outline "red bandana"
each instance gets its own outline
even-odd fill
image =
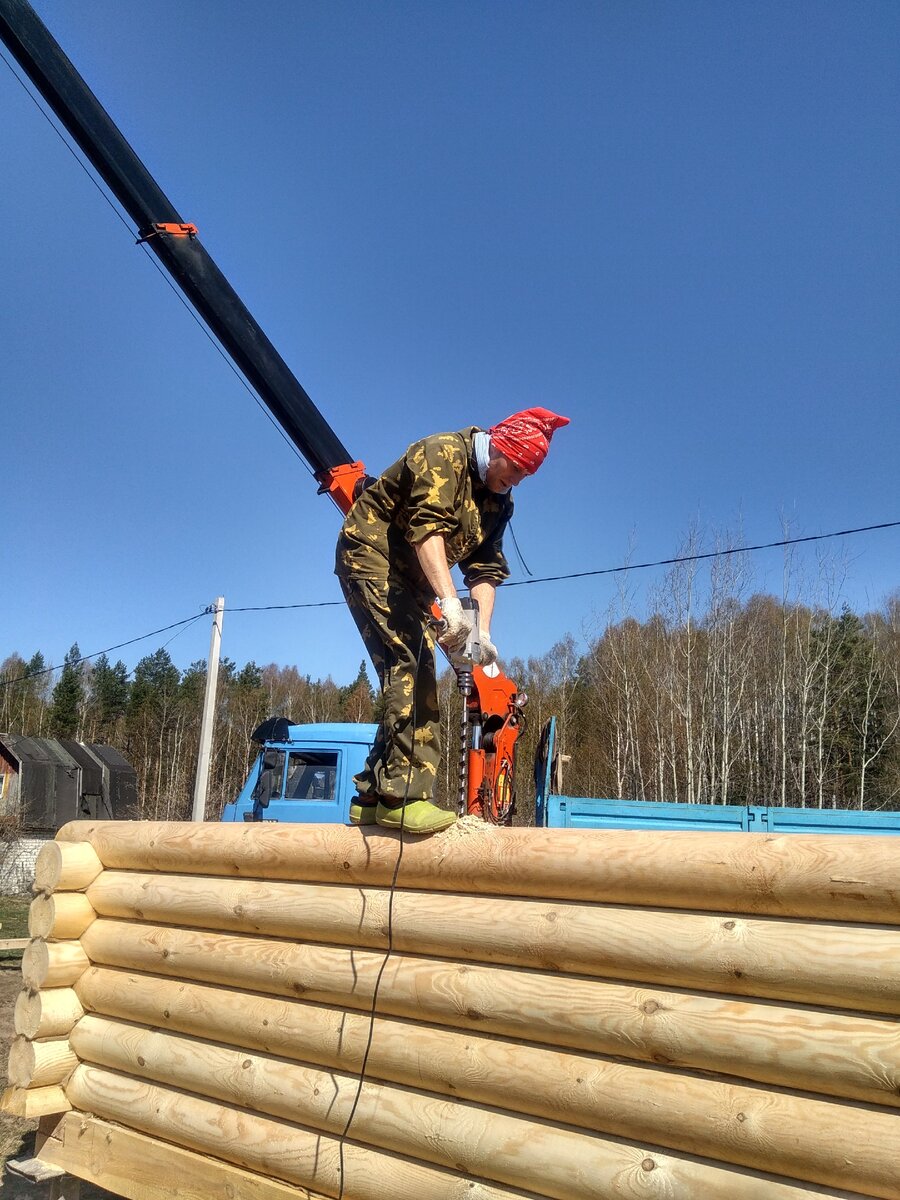
[[[569,424],[569,418],[555,414],[545,408],[535,407],[514,414],[500,422],[489,430],[490,439],[495,448],[515,465],[529,474],[533,474],[541,465],[547,453],[554,430]]]

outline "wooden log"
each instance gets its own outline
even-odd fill
[[[14,1025],[16,1033],[30,1039],[56,1037],[67,1034],[85,1012],[74,990],[68,987],[58,987],[35,992],[24,989],[17,998],[14,1017]]]
[[[452,895],[415,891],[395,893],[393,901],[393,947],[399,951],[664,983],[865,1008],[873,986],[881,993],[875,1011],[900,1012],[900,964],[895,956],[896,932],[881,928],[726,917],[657,909],[629,910],[606,905],[545,903],[532,899]],[[105,871],[87,892],[97,913],[164,923],[386,949],[390,892],[379,889]],[[822,963],[827,961],[831,1000],[822,993]]]
[[[49,943],[39,939],[31,942],[23,953],[22,974],[25,987],[31,991],[71,986],[89,965],[89,960],[79,941]]]
[[[89,888],[87,896],[99,915],[164,924],[313,940],[379,948],[387,946],[389,890],[258,880],[249,881],[205,876],[157,874],[106,869]],[[432,904],[439,912],[458,898],[419,892],[407,894],[397,892],[394,901],[394,943],[397,948],[402,924],[401,909]],[[487,905],[495,901],[471,896],[473,903]]]
[[[103,868],[102,862],[89,842],[85,839],[75,837],[46,843],[41,849],[36,859],[34,888],[35,892],[46,893],[57,891],[80,891],[88,886]]]
[[[295,1124],[277,1121],[92,1067],[81,1067],[72,1082],[76,1103],[103,1117],[107,1112],[129,1127],[203,1154],[209,1154],[275,1180],[283,1180],[301,1187],[311,1186],[329,1196],[337,1196],[341,1189],[341,1167],[336,1138],[324,1138]],[[423,1163],[411,1162],[347,1141],[344,1151],[344,1200],[385,1200],[386,1188],[393,1200],[465,1200],[473,1195],[488,1200],[540,1200],[531,1192],[512,1191],[481,1181],[475,1182],[461,1173],[440,1170]]]
[[[554,1044],[561,1048],[622,1057],[677,1068],[693,1068],[806,1091],[900,1107],[900,1043],[894,1021],[659,990],[651,991],[603,982],[530,975],[522,971],[437,964],[426,979],[427,962],[401,958],[398,971],[379,991],[379,1011],[465,1030]],[[125,972],[111,968],[91,967],[77,983],[77,993],[87,1011],[318,1064],[358,1071],[369,1028],[369,1014],[305,1002]],[[381,1019],[376,1020],[376,1046]]]
[[[77,1059],[73,1052],[68,1038],[54,1038],[35,1042],[18,1035],[12,1042],[9,1053],[8,1080],[12,1086],[25,1089],[42,1087],[63,1083],[77,1065]]]
[[[457,840],[449,833],[407,842],[397,878],[399,887],[775,915],[820,919],[900,924],[900,865],[890,843],[872,836],[739,834],[680,831],[485,829],[484,834]],[[108,868],[379,886],[389,885],[397,858],[398,838],[376,827],[359,829],[339,826],[125,822],[90,823],[82,821],[66,824],[56,837],[65,841],[89,840]]]
[[[44,1135],[40,1140],[41,1160],[60,1166],[73,1175],[128,1200],[172,1200],[176,1186],[178,1200],[210,1200],[214,1197],[242,1200],[328,1200],[321,1194],[270,1179],[81,1113],[70,1113],[58,1122],[52,1135]]]
[[[644,1139],[666,1148],[818,1183],[881,1195],[896,1176],[896,1148],[900,1134],[900,1115],[871,1107],[820,1100],[626,1064],[402,1022],[377,1020],[353,1132],[358,1139],[420,1157],[428,1157],[419,1141],[431,1139],[430,1119],[447,1096],[448,1122],[467,1119],[472,1103],[488,1107],[482,1119],[491,1126],[514,1125],[520,1114],[634,1141]],[[347,1123],[358,1089],[357,1076],[90,1015],[72,1033],[73,1050],[84,1061],[340,1135]],[[407,1142],[382,1118],[385,1111],[399,1113],[407,1113]],[[355,1057],[365,1051],[364,1019],[357,1015]],[[557,1141],[547,1134],[542,1149],[549,1167]],[[571,1152],[570,1138],[558,1144],[560,1154]],[[459,1101],[468,1102],[460,1114],[454,1114]]]
[[[0,1111],[24,1119],[36,1119],[49,1114],[66,1112],[72,1107],[60,1085],[51,1085],[42,1087],[24,1089],[16,1087],[8,1087],[0,1100]]]
[[[812,1190],[798,1182],[660,1152],[655,1148],[587,1135],[515,1118],[486,1121],[484,1108],[450,1105],[431,1099],[423,1118],[430,1132],[421,1142],[431,1159],[427,1164],[395,1149],[381,1150],[351,1140],[345,1144],[345,1200],[383,1200],[386,1183],[395,1200],[444,1200],[477,1196],[482,1200],[538,1194],[558,1200],[645,1200],[650,1194],[672,1200],[814,1200],[840,1193]],[[80,1065],[66,1090],[75,1107],[272,1177],[336,1195],[340,1192],[338,1138],[302,1127],[92,1066]],[[379,1128],[390,1129],[397,1146],[409,1144],[409,1118],[405,1102],[411,1093],[403,1093],[398,1108],[386,1107],[378,1114]],[[571,1148],[568,1157],[559,1152],[563,1141]],[[551,1141],[555,1148],[552,1158],[545,1153]],[[353,1128],[364,1128],[360,1118]]]
[[[536,901],[397,894],[394,912],[394,950],[609,978],[884,1013],[900,1013],[900,968],[894,931],[884,928],[722,917],[666,911],[615,909],[607,906],[543,905]],[[80,941],[92,962],[228,984],[231,970],[256,972],[255,990],[274,990],[263,981],[281,979],[303,962],[359,965],[364,975],[381,964],[383,954],[367,949],[349,951],[336,947],[159,926],[138,926],[126,921],[98,917]],[[314,938],[316,928],[295,928],[295,937]],[[302,995],[306,985],[303,981],[294,994]]]
[[[37,895],[30,905],[28,921],[29,934],[33,938],[64,940],[77,939],[94,919],[96,914],[85,894],[80,892],[63,892]]]

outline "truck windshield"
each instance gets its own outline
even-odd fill
[[[303,752],[290,752],[288,764],[287,781],[284,799],[289,800],[334,800],[335,794],[338,756],[336,752]]]

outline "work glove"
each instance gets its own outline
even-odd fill
[[[498,652],[496,647],[491,640],[488,632],[481,628],[480,633],[480,665],[484,668],[495,663],[498,659]]]
[[[470,626],[464,614],[461,602],[457,596],[438,599],[442,615],[442,627],[438,635],[438,641],[449,653],[453,653],[461,649],[465,645]]]

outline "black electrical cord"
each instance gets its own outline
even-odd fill
[[[508,523],[507,528],[512,538],[513,544],[520,564],[524,572],[528,576],[532,578],[533,574],[524,559],[516,535],[511,519]]]
[[[379,991],[383,975],[393,951],[393,911],[395,892],[404,850],[405,820],[413,767],[413,759],[411,754],[407,773],[399,834],[398,852],[389,888],[387,930],[387,948],[376,977],[369,1017],[369,1026],[365,1049],[360,1067],[358,1085],[348,1118],[339,1140],[339,1190],[337,1200],[343,1200],[345,1184],[345,1169],[344,1150],[347,1137],[357,1110],[365,1080],[365,1073],[373,1041]],[[426,643],[426,631],[423,624],[416,660],[411,714],[412,746],[414,750],[417,713],[417,693],[423,650]]]

